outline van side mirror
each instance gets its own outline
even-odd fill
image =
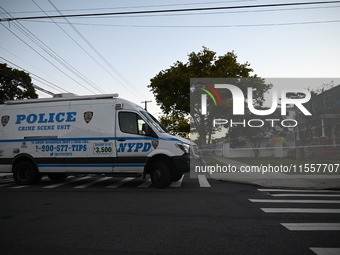
[[[142,125],[142,130],[144,134],[144,135],[148,136],[157,137],[153,130],[150,128],[148,124],[144,123]]]

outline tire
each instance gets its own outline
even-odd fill
[[[28,161],[23,161],[19,163],[13,168],[13,177],[16,183],[22,185],[27,185],[36,183],[40,181],[42,177],[42,176],[37,170],[35,166],[32,162]]]
[[[51,173],[47,175],[51,180],[56,181],[60,181],[64,180],[69,176],[65,173]]]
[[[154,186],[157,188],[164,188],[168,187],[171,183],[171,177],[170,172],[168,167],[165,163],[161,162],[155,162],[152,167],[151,178],[153,186]]]
[[[178,173],[176,174],[171,177],[171,181],[174,182],[178,181],[182,178],[183,174],[182,173]]]

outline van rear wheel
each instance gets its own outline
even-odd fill
[[[170,172],[168,167],[165,163],[161,162],[157,162],[153,164],[152,168],[151,177],[152,183],[155,187],[160,188],[165,188],[169,186],[171,182],[171,177]]]
[[[32,162],[28,161],[23,161],[14,166],[13,171],[13,177],[16,183],[22,185],[27,185],[36,183],[40,181],[42,177],[42,176],[37,170],[35,166]]]

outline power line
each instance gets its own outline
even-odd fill
[[[73,25],[68,19],[64,17],[64,18],[67,23],[78,35],[95,53],[106,65],[124,81],[130,88],[126,87],[131,93],[138,97],[141,96],[136,94],[134,92],[139,90],[129,82],[116,68],[114,68],[112,64],[95,48],[85,37],[77,28],[73,26]],[[117,78],[113,76],[111,72],[107,71],[107,69],[105,68],[97,61],[90,55],[91,58],[98,64],[107,72],[118,82],[123,86],[124,86]],[[49,3],[62,15],[62,14],[58,9],[52,2],[51,0],[48,0]],[[139,92],[141,95],[143,94]]]
[[[181,6],[198,5],[202,5],[227,3],[238,2],[236,3],[245,2],[258,1],[256,0],[230,0],[228,1],[223,1],[203,2],[184,3],[168,4],[147,5],[128,6],[116,7],[109,7],[95,8],[87,9],[89,8],[74,9],[70,9],[60,10],[62,12],[87,11],[92,10],[90,11],[107,10],[128,9],[144,8],[157,7]],[[10,12],[13,14],[38,13],[44,12],[46,14],[45,11],[18,11],[16,12]],[[55,12],[55,10],[47,10],[46,12]]]
[[[127,25],[121,24],[110,24],[88,23],[72,23],[75,25],[89,26],[116,27],[121,27],[142,28],[218,28],[239,27],[254,27],[275,26],[279,26],[300,25],[316,24],[331,23],[336,23],[340,22],[340,20],[325,20],[323,21],[314,21],[298,22],[278,23],[274,23],[252,24],[245,24],[223,25],[135,25],[131,24]],[[33,21],[36,22],[42,22],[47,23],[44,21]],[[59,22],[57,23],[61,24],[65,24],[67,23]]]
[[[313,5],[328,4],[340,3],[340,1],[326,1],[322,2],[311,2],[289,3],[273,4],[253,5],[233,6],[213,7],[195,8],[179,9],[157,10],[135,11],[100,13],[76,14],[57,15],[49,16],[39,16],[8,18],[0,19],[0,22],[19,20],[39,19],[56,18],[60,18],[83,17],[93,17],[104,16],[127,15],[139,14],[162,13],[184,12],[201,11],[221,10],[232,9],[258,8],[290,6]]]
[[[185,13],[163,14],[151,14],[147,15],[143,14],[135,15],[131,15],[128,17],[140,17],[144,18],[149,17],[168,17],[179,16],[206,15],[227,14],[231,14],[248,13],[271,12],[276,11],[274,12],[283,11],[290,11],[309,10],[320,9],[339,8],[340,6],[338,5],[336,6],[320,6],[308,7],[304,7],[296,8],[298,7],[286,8],[264,9],[251,10],[247,10],[223,11],[212,12],[206,13],[208,12],[202,13],[201,12],[195,13]],[[113,26],[115,25],[107,24],[102,24],[94,23],[96,24],[82,23],[77,23],[73,22],[72,24],[77,25],[88,25],[109,26]],[[26,20],[24,21],[28,22],[52,23],[50,21],[40,20],[36,20],[30,19],[32,20]],[[60,21],[52,21],[56,24],[68,24]],[[120,18],[122,17],[116,16],[113,17],[116,18]],[[124,26],[122,25],[117,25],[120,26]],[[106,18],[108,17],[103,17]]]
[[[2,59],[7,62],[2,62],[5,63],[9,63],[14,66],[25,71],[25,72],[30,73],[31,76],[35,76],[35,79],[41,83],[45,84],[46,85],[51,88],[55,89],[62,93],[63,92],[65,92],[70,93],[70,92],[43,78],[28,71],[21,67],[6,59],[2,57],[0,57]],[[23,59],[11,52],[0,46],[2,49],[20,60],[30,66],[42,73],[53,79],[55,78],[53,77],[52,77],[41,70],[35,67],[30,63],[29,63]]]
[[[1,62],[5,64],[11,63],[10,64],[13,66],[19,69],[20,69],[25,72],[30,74],[32,76],[38,81],[50,87],[59,91],[60,92],[65,92],[70,93],[70,92],[62,88],[57,85],[53,84],[53,83],[48,81],[41,77],[21,67],[6,59],[2,57],[0,57],[2,59],[7,62]]]
[[[45,57],[32,47],[32,46],[27,43],[21,38],[14,33],[2,24],[0,25],[2,25],[11,33],[26,45],[30,48],[36,53],[44,59],[58,70],[65,75],[80,85],[82,86],[84,85],[82,85],[77,81],[70,76],[58,67],[55,65]]]
[[[79,78],[86,82],[86,81],[79,72],[64,60],[56,53],[45,44],[25,27],[19,22],[15,23],[14,21],[13,25],[21,32],[46,53],[59,63],[65,67],[66,69],[74,74]],[[91,90],[67,74],[62,70],[55,65],[45,57],[36,50],[24,40],[17,35],[7,27],[0,23],[0,24],[4,27],[11,33],[25,44],[40,56],[65,75],[84,88],[95,94],[95,92]],[[0,7],[1,9],[5,11],[1,6]]]
[[[42,88],[39,86],[33,83],[33,87],[38,90],[47,94],[53,96],[56,94],[52,92]]]
[[[79,75],[80,76],[76,75],[93,88],[100,92],[101,93],[107,93],[103,90],[89,79],[82,74],[70,65],[69,66],[76,71]],[[69,34],[56,23],[55,23],[53,19],[51,19],[59,28],[81,48],[88,54],[86,50],[81,47]],[[34,0],[32,0],[35,5],[40,9],[43,11],[38,4],[36,4]],[[44,12],[46,15],[48,14]]]
[[[11,72],[11,73],[4,70],[0,70],[0,74],[2,74],[6,76],[14,79],[18,79],[21,80],[21,78],[17,75]],[[42,88],[39,86],[31,82],[29,85],[29,86],[33,86],[36,89],[47,94],[54,96],[55,94],[52,92]],[[7,66],[7,65],[5,62],[4,64]],[[19,87],[21,87],[20,84]]]

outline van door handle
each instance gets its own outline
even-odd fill
[[[108,139],[103,139],[104,142],[108,142],[110,140]]]
[[[122,142],[126,140],[122,138],[121,138],[116,140],[120,142]]]

